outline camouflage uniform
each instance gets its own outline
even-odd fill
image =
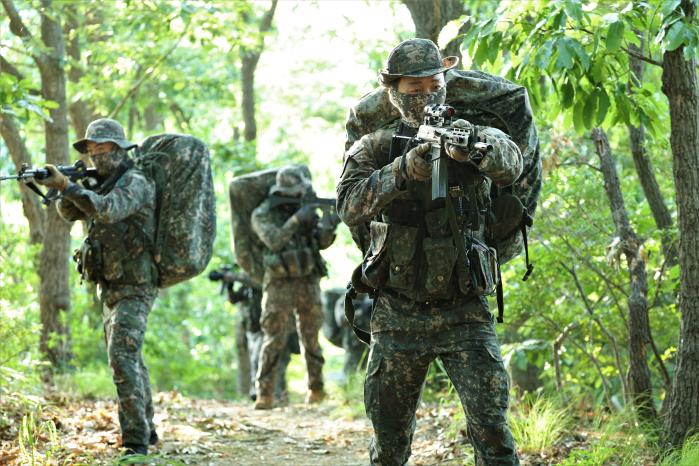
[[[239,378],[244,377],[247,385],[243,385],[243,381],[239,380],[239,385],[244,386],[250,397],[254,401],[256,397],[255,381],[260,359],[263,339],[263,334],[260,324],[262,308],[262,292],[260,288],[243,286],[234,291],[231,283],[228,288],[229,301],[236,306],[241,317],[236,329],[236,343],[238,347],[239,371]],[[287,324],[287,342],[282,351],[278,368],[277,381],[274,395],[277,400],[287,401],[288,397],[286,379],[286,370],[291,358],[291,353],[299,353],[298,344],[295,327],[295,319],[292,315]]]
[[[293,313],[296,318],[296,328],[301,345],[301,354],[306,363],[308,390],[319,391],[323,388],[322,368],[324,361],[318,341],[318,335],[323,319],[319,281],[326,272],[324,263],[319,251],[330,246],[334,239],[334,231],[321,228],[316,223],[301,223],[295,214],[296,208],[289,205],[284,205],[272,208],[268,198],[253,211],[251,222],[253,230],[265,245],[263,291],[261,326],[264,333],[264,338],[257,376],[257,398],[271,396],[275,385],[276,371],[280,356],[287,339],[286,327]],[[277,183],[269,192],[278,192],[299,182],[311,184],[298,167],[282,168],[277,175]]]
[[[93,244],[91,254],[97,254],[101,259],[101,269],[82,272],[96,275],[98,288],[103,305],[103,319],[108,356],[118,396],[118,408],[123,444],[147,446],[156,433],[153,421],[153,408],[148,371],[143,361],[142,350],[148,314],[157,295],[157,272],[152,258],[151,249],[156,227],[155,212],[155,184],[127,161],[103,185],[106,189],[91,191],[73,183],[69,183],[57,205],[60,215],[68,221],[84,220],[88,221],[88,240]],[[113,120],[104,119],[93,122],[88,128],[86,139],[101,142],[101,131],[108,134],[115,129]],[[106,135],[108,141],[121,142],[120,147],[134,147],[122,138],[115,140]],[[77,149],[84,148],[84,140],[75,144]],[[97,242],[101,246],[101,252],[94,247]]]
[[[449,201],[456,212],[459,234],[483,240],[483,225],[473,224],[473,217],[464,213],[480,209],[489,197],[491,180],[502,186],[512,183],[521,172],[522,156],[517,146],[502,132],[494,128],[480,127],[480,135],[495,148],[478,163],[460,163],[449,159],[450,187],[461,187],[460,196],[431,201],[430,182],[407,181],[400,171],[401,159],[410,147],[392,147],[392,135],[414,136],[417,128],[397,122],[359,139],[347,150],[342,176],[337,188],[338,212],[343,221],[351,227],[368,229],[370,242],[366,253],[388,263],[387,275],[380,287],[371,318],[371,342],[364,394],[366,411],[373,425],[374,435],[370,447],[371,463],[377,465],[402,465],[408,462],[415,425],[415,414],[429,364],[436,358],[440,359],[461,400],[468,422],[468,436],[474,448],[477,464],[500,465],[519,464],[506,416],[509,385],[487,300],[473,291],[461,276],[454,234],[449,224]],[[421,38],[403,42],[395,49],[382,76],[386,83],[401,74],[390,71],[401,47],[409,63],[398,63],[398,68],[409,69],[429,68],[425,77],[444,71],[439,58],[426,67],[431,55],[440,56],[434,44]]]

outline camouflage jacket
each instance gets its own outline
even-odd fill
[[[60,216],[69,221],[84,220],[88,221],[88,238],[98,241],[101,247],[102,269],[100,275],[99,285],[108,302],[113,302],[134,292],[139,287],[155,287],[157,275],[151,252],[156,229],[155,209],[156,205],[155,183],[137,169],[131,167],[122,174],[111,189],[106,192],[92,191],[70,182],[57,205]]]
[[[372,222],[369,233],[371,244],[386,243],[391,264],[387,292],[399,301],[416,302],[464,299],[459,297],[456,274],[448,267],[434,276],[443,282],[439,290],[430,289],[426,284],[430,279],[430,269],[440,268],[439,262],[447,262],[442,255],[454,255],[453,251],[438,250],[430,255],[424,252],[425,241],[432,241],[433,245],[441,242],[451,247],[452,232],[447,224],[444,201],[430,201],[430,182],[409,182],[400,189],[396,181],[399,168],[400,157],[390,160],[391,139],[397,128],[397,124],[392,124],[355,142],[346,153],[343,170],[337,189],[337,204],[339,217],[350,227],[367,225],[374,220],[389,224],[389,234],[385,229],[373,228],[378,222]],[[506,134],[495,128],[481,126],[480,135],[495,148],[476,165],[470,162],[460,163],[450,160],[450,181],[462,182],[467,173],[475,173],[479,181],[475,186],[477,199],[489,200],[491,180],[501,187],[510,184],[521,174],[522,158],[519,148]],[[485,225],[481,223],[472,233],[475,238],[483,241]],[[465,315],[454,322],[486,319],[481,315],[475,318]],[[405,213],[410,210],[421,213],[420,219]],[[435,221],[444,225],[441,232],[435,232]],[[386,237],[376,239],[382,232]],[[381,318],[390,322],[393,317]],[[461,295],[469,293],[462,288]],[[466,210],[474,208],[467,205]]]
[[[331,245],[335,238],[334,230],[323,228],[315,224],[311,225],[300,223],[294,214],[295,210],[282,206],[271,208],[269,201],[265,200],[253,212],[251,218],[252,229],[264,244],[266,249],[264,259],[265,270],[263,284],[265,288],[274,278],[294,278],[302,276],[307,276],[317,278],[326,274],[326,268],[319,251],[327,248]],[[298,260],[294,253],[298,251],[306,251],[310,254],[309,258]],[[281,268],[285,269],[287,273],[274,273],[275,265],[277,258],[281,263]],[[308,262],[301,265],[302,271],[295,273],[299,265],[294,262]]]

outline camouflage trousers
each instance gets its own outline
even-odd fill
[[[501,356],[493,323],[471,323],[434,333],[378,332],[372,335],[364,392],[365,409],[373,425],[374,433],[370,446],[371,465],[401,466],[407,463],[411,453],[411,445],[416,424],[415,416],[428,368],[435,358],[441,361],[460,398],[467,420],[468,438],[473,446],[477,465],[518,465],[519,461],[507,419],[509,381]]]
[[[118,396],[118,411],[123,444],[148,445],[151,432],[156,430],[153,421],[154,412],[148,371],[143,360],[142,350],[147,319],[158,290],[152,288],[148,288],[137,293],[124,297],[113,303],[108,303],[103,306],[103,321],[109,362]]]
[[[318,341],[318,335],[323,319],[323,314],[320,297],[320,286],[317,278],[310,279],[297,279],[275,280],[266,285],[263,297],[261,323],[264,335],[259,364],[256,387],[258,396],[271,396],[274,391],[280,357],[288,341],[287,324],[293,314],[296,318],[296,329],[300,342],[301,355],[305,362],[307,370],[307,384],[309,389],[318,390],[323,388],[322,368],[324,361]]]
[[[287,342],[283,348],[277,366],[277,378],[274,393],[274,398],[279,401],[284,402],[288,402],[288,395],[286,379],[286,371],[291,359],[291,346],[289,341],[296,330],[294,324],[296,319],[289,319],[287,327]],[[255,384],[256,380],[256,376],[259,365],[264,334],[261,332],[246,332],[248,348],[250,371],[248,375],[250,378],[250,389],[249,394],[251,399],[255,401],[257,394]]]

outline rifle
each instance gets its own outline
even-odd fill
[[[324,212],[321,220],[321,227],[333,229],[339,224],[340,220],[336,212],[336,198],[318,198],[315,193],[311,192],[302,197],[298,197],[282,196],[278,194],[270,196],[270,206],[274,208],[281,205],[295,205],[299,208],[308,205],[321,209]]]
[[[452,118],[455,113],[454,108],[447,105],[433,104],[425,107],[425,116],[416,136],[417,141],[430,143],[430,160],[432,164],[432,200],[446,197],[448,186],[448,177],[447,166],[448,156],[445,149],[445,143],[465,148],[470,152],[476,152],[481,156],[473,161],[481,160],[480,159],[493,149],[492,145],[477,140],[474,127],[462,128],[452,126]]]
[[[230,266],[224,266],[210,272],[208,278],[212,281],[221,281],[221,295],[225,291],[226,287],[233,287],[235,283],[239,283],[245,287],[252,288],[259,288],[259,286],[246,275],[238,271],[238,269]]]
[[[23,164],[16,175],[0,176],[0,181],[14,179],[25,183],[27,187],[33,191],[42,198],[42,203],[49,205],[59,197],[59,192],[55,189],[49,189],[45,195],[33,180],[42,180],[47,178],[51,175],[48,170],[44,168],[33,168],[28,164]],[[60,166],[56,166],[57,170],[68,178],[73,182],[80,180],[84,180],[82,184],[89,189],[95,189],[99,184],[99,176],[96,169],[87,167],[82,160],[77,160],[74,165]]]

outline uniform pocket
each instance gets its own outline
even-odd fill
[[[446,208],[442,208],[425,213],[426,226],[428,235],[433,238],[443,238],[451,236],[451,231],[449,226]]]
[[[312,274],[315,268],[313,252],[310,248],[304,247],[306,248],[302,248],[285,251],[281,253],[281,262],[288,272],[288,277],[295,278],[307,276]]]
[[[430,295],[438,297],[447,297],[449,291],[452,274],[456,260],[456,249],[451,238],[428,238],[423,239],[423,248],[426,257],[427,265],[425,288]]]
[[[417,238],[419,230],[417,227],[413,227],[401,225],[391,225],[390,233],[388,237],[388,251],[390,266],[388,281],[389,286],[396,289],[412,289],[415,284],[415,265],[413,262],[417,247]]]
[[[473,291],[479,295],[491,295],[495,293],[497,285],[497,262],[496,253],[494,249],[473,238],[468,255],[469,266]]]
[[[389,224],[372,220],[370,224],[370,246],[364,259],[361,266],[362,274],[362,282],[372,288],[377,289],[383,288],[387,281],[389,272],[388,253],[387,255],[388,244]]]
[[[367,369],[364,386],[364,401],[366,414],[372,419],[380,415],[378,411],[380,406],[381,378],[381,369],[383,358],[376,345],[372,345],[368,358]]]
[[[271,278],[283,278],[288,277],[288,273],[285,267],[280,255],[275,253],[276,254],[267,254],[263,256],[263,263],[265,271]]]

